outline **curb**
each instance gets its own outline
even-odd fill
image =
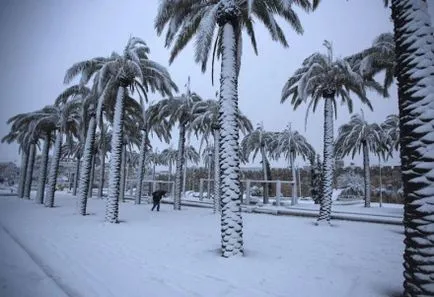
[[[336,213],[332,212],[331,219],[335,220],[354,221],[372,223],[394,225],[403,226],[403,219],[395,217],[386,216],[382,216],[377,214],[371,215],[367,214],[343,213]],[[242,212],[251,213],[265,214],[280,215],[295,216],[316,218],[318,215],[316,211],[305,210],[283,209],[270,209],[258,207],[242,206],[241,207]],[[198,207],[203,208],[211,208],[213,207],[212,203],[204,202],[185,201],[181,201],[181,205],[186,206]],[[164,200],[160,201],[165,204],[173,204],[173,201]]]

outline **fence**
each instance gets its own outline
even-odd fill
[[[297,194],[294,187],[294,181],[269,180],[253,180],[248,179],[244,180],[241,180],[244,186],[245,201],[241,202],[249,205],[251,202],[252,192],[251,194],[252,186],[251,188],[252,183],[267,184],[265,185],[271,184],[275,185],[275,195],[276,205],[280,207],[283,196],[282,193],[282,185],[291,185],[292,196],[291,199],[291,205],[295,205],[298,203],[298,199]],[[207,191],[207,197],[211,198],[211,194],[210,196],[209,193],[213,194],[211,183],[214,184],[214,179],[200,178],[200,190],[199,199],[203,201],[203,196],[204,182],[208,182]]]

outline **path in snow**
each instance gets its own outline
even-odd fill
[[[64,292],[56,283],[53,279],[46,274],[41,267],[36,264],[19,243],[16,242],[4,228],[0,225],[0,296],[9,297],[48,297],[52,296],[61,297],[71,297]]]

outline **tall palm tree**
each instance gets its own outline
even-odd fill
[[[380,151],[385,137],[383,130],[378,124],[374,123],[370,124],[365,120],[363,112],[360,114],[351,115],[351,120],[346,124],[342,125],[339,129],[338,136],[335,142],[335,154],[337,158],[342,158],[350,154],[353,159],[357,152],[359,154],[361,150],[363,154],[364,174],[364,193],[365,207],[370,207],[371,190],[370,167],[370,162],[369,153],[376,153]]]
[[[262,164],[263,176],[264,181],[273,179],[268,173],[267,166],[269,163],[267,156],[274,158],[274,151],[275,147],[269,144],[273,145],[278,134],[274,132],[265,131],[262,123],[260,123],[255,130],[249,133],[245,136],[241,142],[241,146],[243,153],[247,158],[251,155],[253,160],[254,160],[259,152]],[[267,183],[263,183],[263,204],[269,204],[268,195],[271,184]]]
[[[293,106],[294,110],[302,103],[310,99],[307,112],[312,108],[314,113],[320,101],[324,101],[324,124],[323,179],[323,186],[318,223],[322,221],[329,222],[331,217],[332,195],[332,187],[334,166],[333,145],[333,115],[337,116],[337,97],[340,97],[342,103],[347,105],[349,111],[352,112],[353,104],[349,93],[352,92],[358,96],[362,102],[372,109],[370,102],[366,96],[365,88],[367,84],[360,75],[352,69],[349,63],[344,59],[335,59],[332,46],[330,42],[326,41],[323,43],[327,50],[327,54],[315,53],[304,60],[301,68],[297,69],[284,86],[282,91],[281,104],[291,97],[291,103]]]
[[[68,71],[65,77],[66,82],[79,73],[83,74],[81,80],[88,81],[93,74],[98,75],[98,86],[101,94],[105,90],[116,93],[114,108],[113,121],[112,141],[111,145],[112,151],[110,162],[109,193],[107,201],[105,218],[107,222],[114,223],[118,222],[119,205],[121,161],[123,137],[123,133],[125,102],[131,91],[137,91],[141,98],[147,99],[147,95],[148,91],[157,91],[163,96],[170,94],[176,87],[165,68],[148,58],[150,50],[144,41],[136,37],[130,37],[122,54],[113,53],[109,58],[96,58],[90,61],[86,61],[80,62],[72,66]],[[98,101],[97,112],[98,116],[103,105],[103,98]]]
[[[282,132],[278,132],[274,140],[275,144],[271,145],[275,147],[272,152],[277,160],[282,154],[285,159],[289,161],[292,172],[292,177],[294,182],[294,186],[293,193],[297,196],[297,188],[302,186],[298,184],[296,176],[295,165],[295,159],[297,155],[301,156],[304,160],[308,159],[315,158],[315,151],[311,145],[304,136],[297,131],[292,129],[290,123]],[[294,200],[291,204],[295,204]]]
[[[62,143],[64,135],[68,138],[78,134],[77,132],[79,123],[79,113],[81,105],[80,100],[72,100],[61,106],[47,106],[42,109],[42,112],[46,114],[47,120],[53,123],[56,127],[56,135],[53,153],[51,161],[48,179],[48,187],[46,193],[46,198],[44,202],[45,206],[50,208],[54,206],[54,202],[57,179],[61,154]]]
[[[404,211],[405,241],[404,264],[404,296],[434,296],[434,273],[432,268],[434,264],[433,250],[434,246],[434,229],[432,228],[434,211],[434,197],[432,193],[434,182],[431,176],[433,160],[434,140],[432,136],[434,117],[434,100],[433,96],[434,80],[434,62],[433,51],[434,37],[431,17],[428,12],[428,0],[385,0],[385,4],[391,3],[392,15],[396,48],[396,72],[398,84],[401,162],[405,202]]]
[[[219,104],[218,100],[207,99],[209,100],[198,101],[193,107],[193,120],[190,125],[195,132],[197,137],[201,136],[201,147],[204,141],[208,142],[211,134],[213,138],[214,148],[214,164],[219,165],[219,149],[220,129],[218,119],[219,121]],[[220,166],[214,166],[214,212],[220,211]],[[238,116],[238,126],[242,134],[245,135],[253,130],[253,127],[249,119],[239,111]]]
[[[191,92],[189,86],[187,86],[187,90],[185,94],[178,96],[160,100],[160,101],[149,108],[156,109],[156,111],[151,110],[150,114],[157,118],[153,121],[168,119],[171,126],[178,124],[179,133],[178,146],[178,154],[176,163],[175,182],[174,205],[175,210],[181,210],[181,199],[183,175],[183,168],[185,164],[185,155],[184,151],[185,149],[186,135],[193,117],[193,113],[192,113],[194,104],[202,100],[200,96],[195,92]]]
[[[312,7],[308,0],[295,1],[287,0],[259,0],[255,1],[237,0],[179,1],[166,0],[161,2],[158,14],[155,21],[156,33],[161,34],[167,24],[166,41],[166,47],[173,45],[170,59],[170,63],[193,37],[197,35],[195,61],[202,64],[202,71],[206,71],[206,66],[214,39],[214,52],[213,56],[221,57],[220,88],[220,141],[221,195],[223,204],[221,229],[222,241],[222,256],[227,257],[243,254],[242,218],[241,214],[240,195],[239,140],[237,120],[238,106],[238,76],[241,64],[242,32],[245,28],[254,48],[257,53],[256,40],[253,25],[253,17],[264,23],[274,41],[278,41],[285,46],[288,46],[283,30],[277,22],[275,16],[280,16],[299,33],[303,32],[302,27],[297,15],[293,9],[292,4],[296,4],[305,10],[310,11]],[[313,0],[314,8],[319,0]],[[213,38],[217,30],[216,39]]]

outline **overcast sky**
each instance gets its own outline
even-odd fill
[[[145,40],[151,49],[151,59],[167,66],[174,80],[183,91],[188,76],[191,75],[191,88],[205,98],[214,98],[218,85],[211,86],[210,70],[202,75],[199,65],[194,63],[193,44],[189,45],[169,67],[168,62],[169,50],[164,48],[164,38],[156,35],[153,24],[159,1],[155,0],[39,0],[2,0],[0,6],[0,68],[2,73],[0,77],[0,134],[2,138],[10,130],[5,121],[15,114],[36,110],[52,103],[57,95],[68,86],[63,85],[63,77],[66,69],[76,62],[98,56],[107,56],[113,51],[121,52],[131,34]],[[264,27],[259,22],[255,26],[259,55],[255,55],[246,38],[243,46],[242,67],[239,82],[239,104],[241,111],[249,117],[254,125],[262,121],[266,130],[275,131],[283,130],[290,121],[293,128],[303,133],[318,152],[322,152],[323,108],[319,107],[316,114],[310,114],[306,132],[304,126],[306,106],[301,106],[295,113],[289,103],[280,104],[281,90],[287,79],[300,65],[303,59],[315,51],[324,51],[323,39],[332,40],[336,56],[344,57],[369,46],[375,37],[384,32],[393,32],[389,9],[384,8],[381,0],[334,0],[324,2],[316,12],[308,15],[298,10],[305,32],[302,36],[295,34],[289,26],[283,26],[291,47],[284,48],[272,41]],[[398,112],[396,89],[394,85],[389,100],[371,94],[374,112],[364,108],[366,118],[370,121],[382,122],[387,115]],[[0,161],[20,161],[17,145],[0,144]],[[338,111],[338,118],[335,122],[335,135],[338,127],[349,120],[349,114],[343,105]],[[153,145],[163,150],[167,145],[153,141]],[[361,106],[355,97],[354,111],[359,112]],[[177,136],[175,131],[172,142],[175,148]],[[430,6],[430,13],[434,16],[434,6]],[[285,161],[278,161],[277,165],[285,165]],[[154,100],[159,100],[158,96],[150,96]],[[391,164],[398,164],[397,157]]]

